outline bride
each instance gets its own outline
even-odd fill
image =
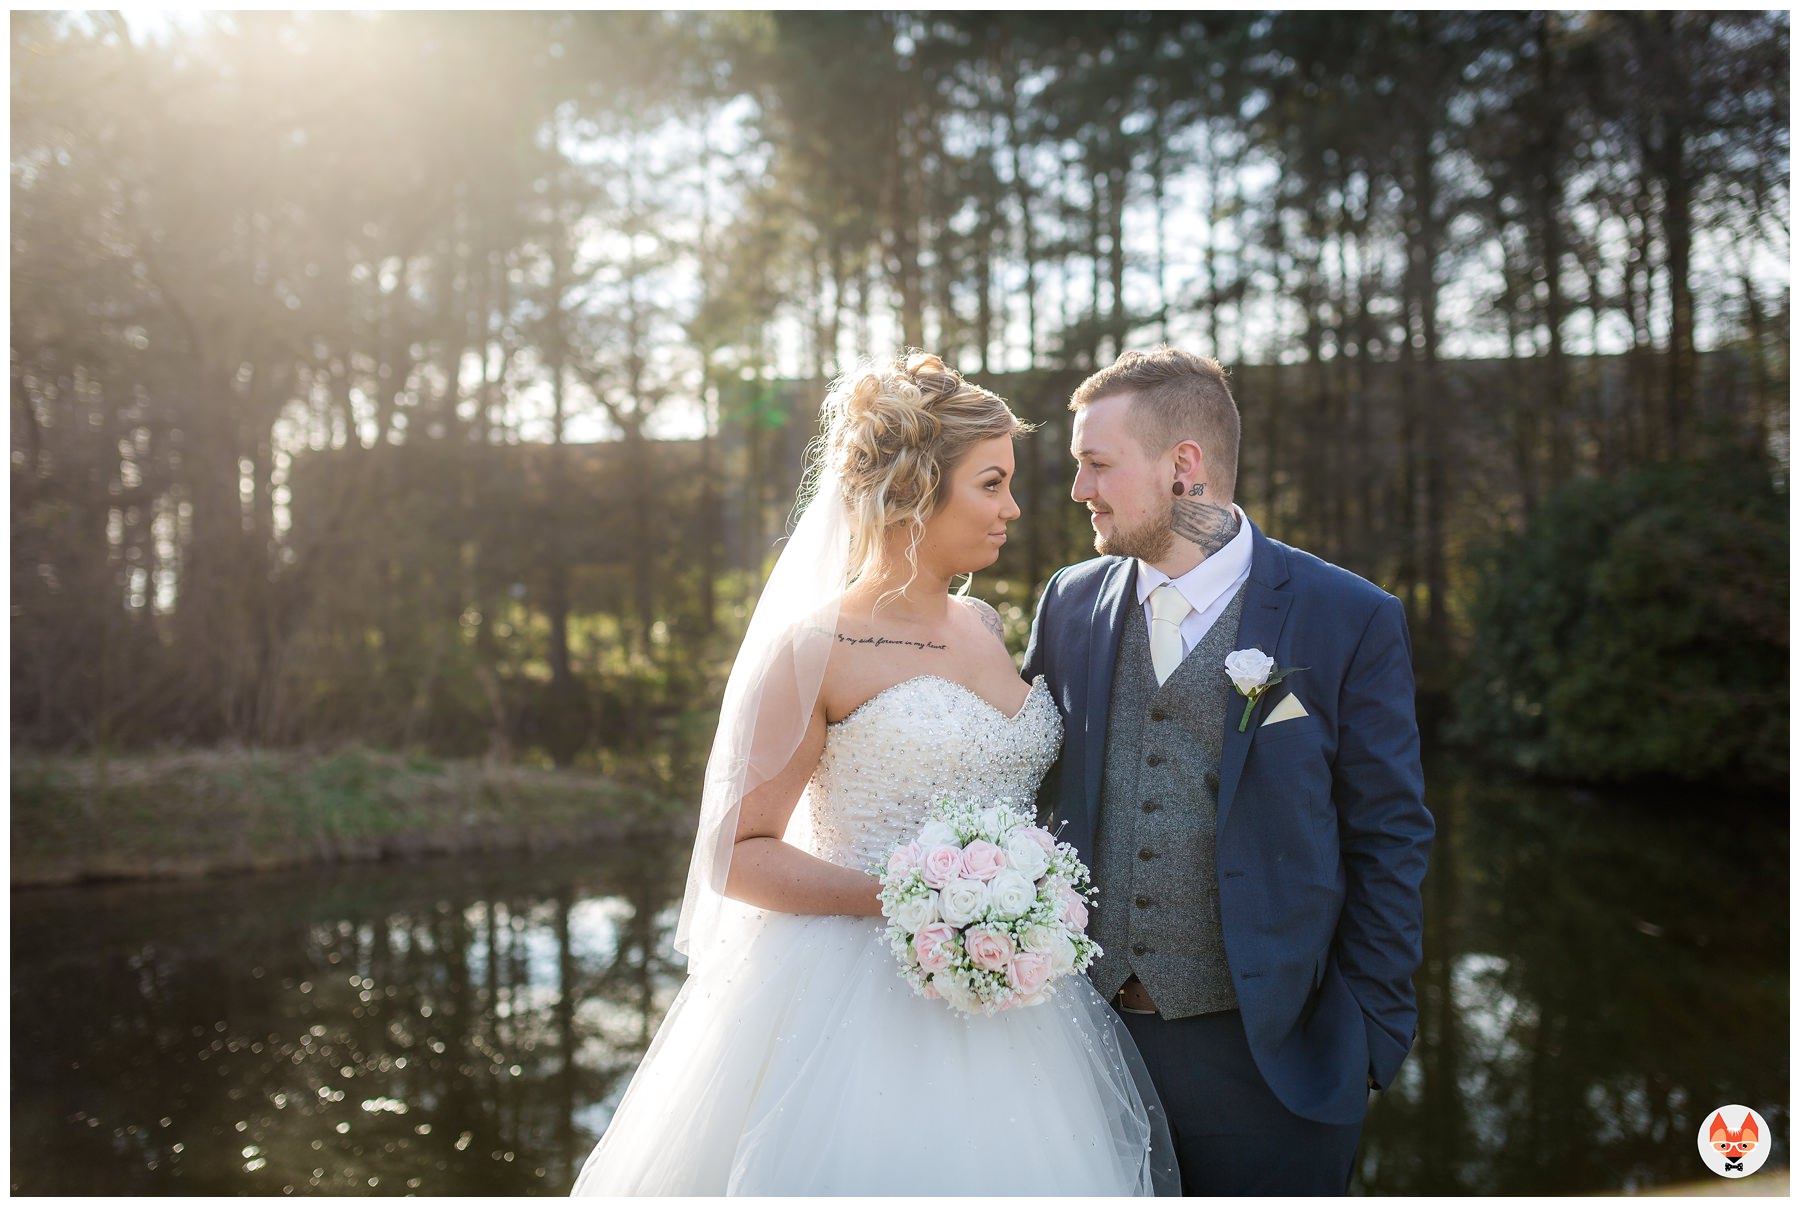
[[[801,518],[759,602],[728,683],[704,790],[699,832],[674,945],[689,957],[689,976],[573,1189],[581,1195],[863,1194],[1118,1195],[1176,1191],[1167,1127],[1135,1048],[1112,1012],[1082,975],[1067,976],[1047,1003],[987,1016],[963,1014],[912,992],[885,941],[873,865],[917,830],[929,805],[948,796],[998,801],[1027,814],[1061,744],[1060,718],[1042,680],[1021,683],[991,606],[949,590],[954,579],[992,565],[1019,510],[1011,497],[1012,439],[1023,426],[996,395],[967,382],[933,355],[913,352],[905,361],[863,367],[833,384]]]

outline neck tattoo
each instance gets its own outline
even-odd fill
[[[928,641],[889,638],[878,636],[855,637],[840,633],[835,638],[840,642],[852,645],[870,645],[878,647],[889,646],[905,646],[924,651],[942,651],[948,648],[944,644]]]
[[[1240,523],[1233,507],[1199,502],[1190,497],[1175,500],[1170,526],[1175,533],[1199,547],[1207,557],[1214,554],[1238,534]]]

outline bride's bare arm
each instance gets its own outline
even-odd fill
[[[823,750],[827,731],[822,700],[816,707],[797,751],[780,773],[743,797],[725,895],[756,907],[796,914],[880,915],[879,884],[868,873],[817,858],[783,841],[782,835]]]

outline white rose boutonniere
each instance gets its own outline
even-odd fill
[[[1267,690],[1276,685],[1289,675],[1310,668],[1302,667],[1278,668],[1274,659],[1256,648],[1233,651],[1225,660],[1225,670],[1238,692],[1246,698],[1246,706],[1240,721],[1239,732],[1245,732],[1256,703]]]

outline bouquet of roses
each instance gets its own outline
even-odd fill
[[[1084,932],[1092,896],[1088,872],[1072,847],[1008,810],[945,800],[934,807],[915,838],[895,847],[878,875],[888,938],[904,978],[924,997],[941,999],[962,1012],[990,1014],[1013,1007],[1039,1004],[1050,997],[1059,978],[1082,971],[1102,952]]]

